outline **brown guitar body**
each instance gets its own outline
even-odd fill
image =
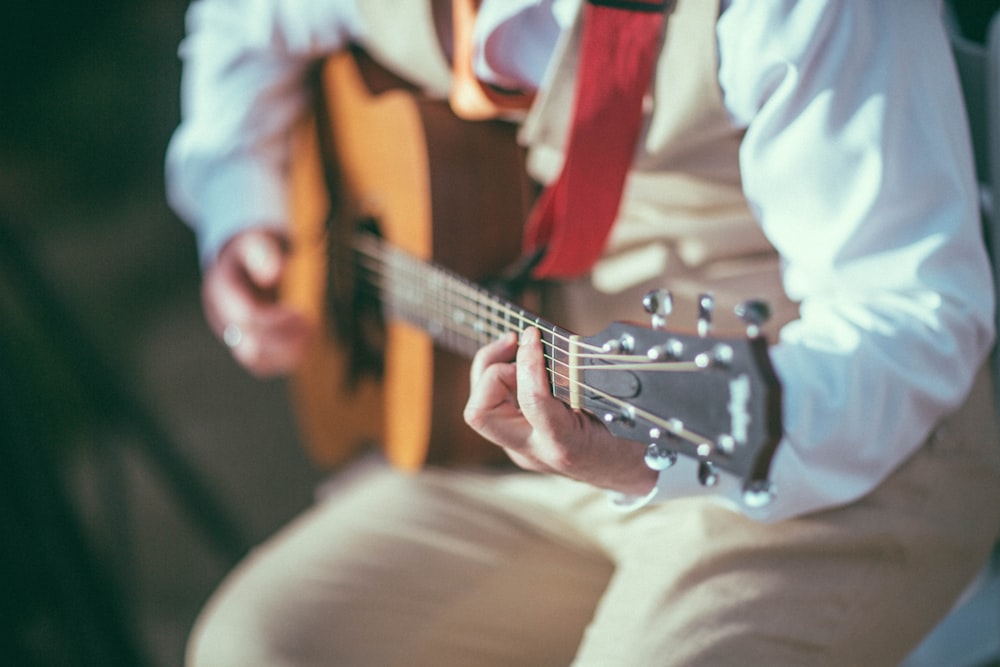
[[[320,73],[319,113],[296,134],[292,175],[293,256],[286,296],[316,319],[322,331],[305,363],[293,378],[292,389],[303,436],[312,459],[322,466],[334,466],[365,444],[380,443],[393,464],[409,469],[428,463],[464,464],[499,458],[499,450],[481,441],[461,420],[468,389],[468,361],[434,347],[426,333],[398,321],[355,327],[354,341],[344,339],[344,319],[361,317],[357,312],[329,312],[331,303],[353,303],[350,292],[360,289],[356,276],[330,281],[328,277],[353,273],[346,250],[358,220],[372,218],[386,240],[421,259],[434,261],[474,280],[495,276],[516,259],[520,250],[520,231],[531,197],[513,124],[496,121],[470,122],[457,119],[445,102],[427,100],[359,53],[342,53],[327,60]],[[359,344],[382,354],[382,377],[369,368],[358,371]]]

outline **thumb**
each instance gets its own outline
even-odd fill
[[[242,249],[243,263],[250,279],[256,286],[266,289],[277,286],[283,271],[286,253],[285,246],[282,239],[273,233],[260,231],[247,234],[243,240]]]

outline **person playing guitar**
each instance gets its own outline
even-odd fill
[[[184,117],[168,151],[168,193],[175,210],[196,229],[204,269],[203,300],[209,324],[239,362],[257,375],[295,374],[311,403],[303,430],[325,464],[340,464],[359,440],[379,439],[395,466],[371,466],[252,553],[218,590],[192,632],[191,665],[706,665],[897,664],[947,611],[988,556],[1000,527],[1000,457],[986,360],[993,341],[993,281],[980,231],[976,185],[959,90],[936,0],[689,0],[321,1],[306,3],[200,0],[191,6],[185,43]],[[514,466],[485,464],[457,441],[474,433]],[[514,285],[530,284],[527,304],[502,269],[521,257]],[[470,366],[454,365],[444,349],[474,356]],[[313,355],[330,345],[338,351],[330,362]]]

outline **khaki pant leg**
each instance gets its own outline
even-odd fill
[[[462,493],[461,476],[422,475],[410,477],[381,468],[334,495],[257,550],[225,582],[198,620],[189,648],[189,665],[217,667],[344,665],[364,667],[477,665],[518,666],[567,665],[571,660],[612,570],[609,560],[571,540],[541,539],[537,528],[508,514],[505,507]]]
[[[614,665],[742,666],[751,665],[896,665],[948,610],[987,559],[1000,527],[1000,452],[995,435],[989,379],[984,372],[967,405],[936,430],[924,447],[872,494],[849,506],[773,525],[756,523],[700,500],[683,500],[645,509],[624,521],[602,519],[596,504],[589,522],[617,560],[617,570],[589,629],[575,665],[591,667]]]
[[[947,610],[987,557],[1000,527],[1000,453],[993,425],[990,386],[984,374],[966,407],[939,427],[920,451],[869,496],[849,506],[771,525],[756,523],[704,500],[678,500],[626,514],[611,507],[604,493],[562,479],[531,475],[487,476],[423,474],[413,478],[382,472],[322,505],[252,555],[216,595],[196,629],[191,650],[194,665],[562,665],[574,661],[578,667],[653,665],[896,665]]]

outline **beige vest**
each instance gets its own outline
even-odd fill
[[[665,284],[684,298],[705,290],[713,291],[725,309],[745,297],[762,297],[774,303],[780,322],[794,316],[794,308],[784,301],[775,252],[754,221],[742,192],[738,156],[742,133],[730,123],[718,82],[718,51],[715,28],[719,10],[718,0],[680,0],[669,19],[651,93],[651,104],[619,214],[604,256],[591,273],[592,287],[603,293],[614,294],[648,284]],[[432,3],[451,0],[432,0],[428,3],[362,0],[362,7],[372,37],[367,49],[385,65],[425,87],[433,96],[447,97],[450,79],[449,65],[435,31]],[[565,32],[557,48],[538,97],[523,125],[521,139],[529,148],[529,172],[543,184],[554,180],[560,168],[571,110],[581,27],[579,15],[573,27]]]
[[[451,67],[440,42],[435,22],[435,5],[445,5],[453,0],[358,0],[365,25],[368,30],[368,40],[362,45],[366,51],[387,68],[424,89],[432,97],[444,99],[448,97],[451,81]]]

